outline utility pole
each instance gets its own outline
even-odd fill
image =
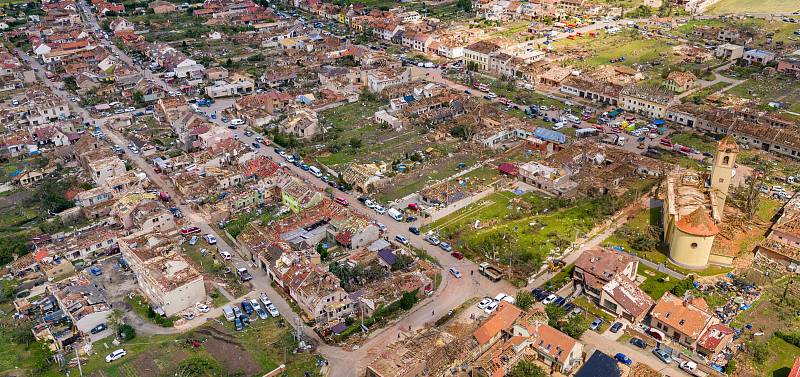
[[[82,370],[81,361],[79,357],[78,351],[78,347],[75,347],[75,351],[76,357],[78,363],[79,375],[82,377],[83,377]]]

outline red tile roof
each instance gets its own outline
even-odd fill
[[[505,301],[501,301],[498,308],[495,313],[474,332],[474,336],[478,342],[478,343],[482,345],[487,343],[498,334],[502,331],[510,329],[521,314],[522,314],[522,310],[515,306]]]
[[[676,227],[685,233],[692,235],[706,237],[713,236],[719,233],[719,229],[714,221],[708,213],[706,209],[702,207],[698,207],[692,212],[689,215],[681,217],[676,223]]]

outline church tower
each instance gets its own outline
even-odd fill
[[[722,217],[726,199],[728,195],[732,179],[734,173],[735,159],[738,152],[738,146],[735,140],[731,135],[727,135],[719,142],[716,153],[714,157],[710,181],[711,193],[716,196],[716,206],[715,210],[721,219]]]

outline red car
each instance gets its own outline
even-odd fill
[[[341,197],[337,197],[336,199],[335,197],[335,202],[343,206],[348,206],[349,204],[348,200],[345,198]]]
[[[454,252],[450,255],[459,260],[460,260],[464,258],[464,256],[459,252]]]
[[[185,227],[180,229],[180,233],[183,235],[188,235],[197,233],[201,232],[201,229],[197,227]]]

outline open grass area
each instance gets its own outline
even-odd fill
[[[717,144],[714,140],[706,136],[700,134],[689,132],[676,132],[669,135],[669,137],[674,144],[684,145],[702,152],[706,152],[713,153],[716,149]]]
[[[586,313],[583,314],[587,316],[587,323],[591,323],[596,318],[603,318],[603,322],[596,331],[601,334],[607,330],[615,320],[614,316],[606,312],[589,300],[587,296],[581,295],[574,299],[573,302],[575,305],[584,309]]]
[[[670,277],[664,273],[659,272],[640,263],[637,273],[641,276],[645,277],[645,281],[638,287],[656,301],[662,297],[665,292],[669,291],[677,284],[679,280]]]
[[[658,38],[649,38],[632,31],[626,31],[615,35],[609,35],[603,31],[596,39],[587,36],[578,37],[573,40],[563,39],[556,42],[551,45],[559,51],[578,49],[591,51],[590,55],[581,62],[576,63],[581,66],[596,67],[605,64],[610,64],[610,59],[626,58],[623,62],[613,64],[634,65],[657,60],[664,61],[670,58],[671,46],[666,40]]]
[[[526,276],[539,268],[548,255],[557,256],[578,238],[591,230],[598,221],[614,212],[621,203],[609,198],[587,198],[568,201],[561,199],[543,197],[534,193],[516,195],[510,192],[496,192],[484,199],[435,222],[426,228],[439,234],[440,238],[451,240],[457,249],[473,260],[490,260],[500,264],[513,266],[510,271]]]
[[[705,88],[699,89],[687,96],[680,99],[683,102],[691,102],[699,104],[703,102],[707,97],[721,90],[730,84],[723,82],[719,82],[715,84]]]
[[[713,15],[728,14],[734,14],[770,12],[789,12],[800,11],[800,5],[793,1],[781,0],[761,0],[757,1],[751,0],[721,0],[708,8],[705,13]]]
[[[256,320],[243,331],[235,332],[229,322],[220,322],[224,325],[204,325],[185,334],[171,335],[140,336],[116,346],[111,344],[112,338],[107,338],[95,343],[95,353],[83,368],[84,375],[105,377],[152,376],[174,375],[177,366],[181,361],[191,357],[203,357],[214,361],[220,365],[224,375],[261,375],[274,369],[281,364],[287,365],[286,376],[303,376],[306,372],[311,376],[319,376],[319,370],[316,366],[316,356],[308,353],[294,353],[297,344],[292,335],[291,329],[282,318],[271,318],[266,320]],[[125,357],[109,364],[103,359],[110,351],[121,347],[128,353]],[[199,347],[192,347],[187,343],[187,339],[201,340]]]
[[[795,359],[800,355],[800,348],[793,345],[780,338],[774,336],[767,342],[770,353],[768,360],[764,364],[758,367],[764,376],[775,377],[788,377]]]

